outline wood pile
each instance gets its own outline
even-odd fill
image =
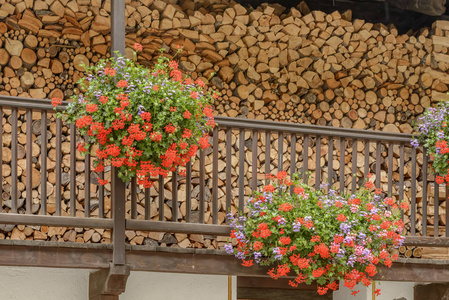
[[[318,11],[311,12],[303,2],[290,10],[275,4],[249,8],[231,1],[184,1],[141,0],[127,2],[126,10],[127,16],[126,54],[130,56],[134,42],[143,43],[144,50],[139,56],[139,62],[151,66],[163,47],[170,56],[176,52],[178,45],[184,48],[178,57],[181,68],[196,78],[203,78],[211,88],[219,91],[222,95],[215,104],[216,114],[224,116],[272,120],[350,128],[411,133],[413,119],[433,102],[443,99],[448,89],[448,22],[438,20],[431,29],[423,29],[413,35],[400,35],[392,25],[366,23],[362,20],[352,20],[350,12],[326,14]],[[94,64],[100,59],[109,56],[110,38],[110,1],[60,0],[28,0],[21,2],[7,0],[0,3],[0,94],[36,98],[69,97],[77,92],[75,82],[84,75],[81,63]],[[28,227],[4,227],[3,238],[35,238],[84,242],[110,242],[110,232],[91,229]],[[219,247],[225,241],[220,238],[191,235],[135,232],[127,232],[127,239],[134,244],[155,243],[185,247]],[[238,132],[232,134],[232,155],[225,156],[225,132],[219,131],[219,223],[223,223],[225,216],[225,162],[228,157],[232,163],[232,188],[234,205],[238,203]],[[11,137],[10,110],[3,109],[3,209],[9,212],[11,183],[10,174],[11,164],[10,151]],[[33,189],[34,213],[40,212],[40,113],[33,113],[33,167]],[[47,178],[48,213],[54,212],[54,178],[55,125],[53,115],[48,115],[48,174]],[[20,111],[19,126],[19,198],[24,200],[25,182],[25,115]],[[63,189],[63,215],[70,212],[68,201],[70,192],[68,181],[70,152],[67,148],[70,141],[69,130],[63,127],[63,176],[66,180]],[[84,158],[77,155],[77,215],[83,216],[85,192]],[[208,152],[206,158],[206,223],[211,223],[212,154]],[[245,132],[245,195],[250,193],[251,164],[251,133]],[[193,166],[192,219],[198,218],[199,166],[198,158]],[[411,149],[405,148],[404,199],[411,200]],[[265,138],[263,134],[258,141],[258,183],[263,183],[265,166]],[[347,140],[345,152],[345,187],[351,186],[352,163],[352,141]],[[381,144],[382,190],[388,190],[387,166],[388,145]],[[364,176],[364,141],[357,144],[357,182],[361,183]],[[186,216],[185,178],[178,181],[179,218]],[[171,220],[171,177],[164,181],[165,219]],[[320,179],[327,179],[328,142],[325,137],[322,142]],[[92,216],[98,216],[98,186],[93,179],[89,184],[94,205],[90,207]],[[422,183],[417,188],[417,229],[419,234],[422,224]],[[271,171],[278,168],[277,135],[273,134],[271,142]],[[157,193],[161,190],[157,185],[152,189],[151,218],[158,219]],[[335,183],[340,169],[338,141],[334,141],[333,164]],[[290,137],[284,137],[284,170],[290,169]],[[399,148],[394,146],[393,175],[395,182],[399,182]],[[309,170],[316,171],[315,141],[313,137],[309,150]],[[301,170],[303,139],[298,135],[296,146],[297,156],[296,169]],[[376,144],[370,143],[369,171],[375,173]],[[106,186],[105,217],[110,217],[110,187]],[[143,193],[138,194],[138,218],[143,218],[144,208]],[[433,202],[428,199],[428,224],[433,224]],[[440,223],[445,210],[444,196],[440,203]],[[396,183],[392,191],[395,199],[399,199],[399,187]],[[422,153],[418,153],[418,171],[422,165]],[[417,182],[422,182],[420,170],[417,174]],[[313,172],[309,183],[314,183],[316,177]],[[434,179],[429,175],[429,187]]]

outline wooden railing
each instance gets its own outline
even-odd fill
[[[446,219],[449,214],[440,212],[439,197],[440,188],[427,169],[427,157],[420,148],[416,149],[410,146],[411,135],[276,122],[216,117],[217,126],[211,136],[212,150],[199,151],[195,161],[187,165],[187,173],[184,178],[174,173],[167,178],[155,178],[155,188],[141,190],[134,180],[127,186],[115,176],[114,170],[106,170],[98,175],[102,178],[112,178],[112,184],[104,187],[98,185],[90,167],[91,156],[84,157],[84,167],[80,157],[76,158],[76,140],[80,139],[73,124],[67,126],[55,116],[50,101],[4,96],[0,96],[0,106],[3,120],[0,138],[3,166],[0,171],[4,212],[0,213],[0,224],[37,225],[112,229],[114,249],[122,249],[115,254],[117,264],[123,261],[125,238],[125,230],[133,230],[227,235],[230,229],[226,224],[225,215],[243,208],[250,191],[258,188],[265,183],[265,174],[285,170],[290,174],[300,172],[303,180],[318,188],[324,183],[334,190],[344,193],[352,192],[362,185],[369,172],[375,175],[374,185],[399,202],[405,200],[410,204],[410,210],[403,215],[408,235],[421,238],[407,238],[410,244],[448,246],[449,224]],[[427,209],[433,203],[433,219]],[[41,174],[36,183],[35,169]],[[54,185],[46,183],[51,176]],[[433,190],[428,189],[428,184],[433,185]],[[11,159],[4,159],[10,153]],[[78,172],[82,165],[84,172]],[[20,199],[25,199],[22,207]]]

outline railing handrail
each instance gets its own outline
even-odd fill
[[[383,132],[379,131],[370,130],[350,129],[337,127],[313,125],[291,123],[287,122],[269,121],[264,120],[246,119],[216,116],[215,120],[220,127],[235,128],[254,129],[264,131],[273,131],[303,134],[308,135],[323,136],[327,136],[356,139],[361,140],[374,140],[401,143],[399,142],[410,142],[413,136],[411,134]]]
[[[405,142],[410,142],[413,136],[410,134],[385,132],[370,130],[350,129],[337,127],[301,124],[285,122],[235,118],[216,116],[215,119],[219,127],[253,129],[264,131],[274,131],[303,134],[306,135],[326,136],[366,140],[373,140],[398,143]],[[39,99],[20,97],[8,96],[0,95],[0,106],[15,107],[29,109],[54,110],[50,99]],[[58,107],[63,108],[69,103],[66,100]]]

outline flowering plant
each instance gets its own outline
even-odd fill
[[[226,251],[243,260],[242,265],[249,267],[255,263],[265,266],[272,266],[268,274],[275,279],[295,273],[297,278],[290,281],[290,285],[295,287],[304,282],[310,284],[313,280],[319,284],[318,293],[323,294],[338,288],[337,280],[344,280],[346,286],[352,290],[354,295],[359,292],[353,289],[357,283],[362,282],[367,286],[371,284],[371,277],[377,273],[376,265],[383,264],[390,267],[398,255],[390,256],[387,250],[387,245],[400,246],[404,239],[401,235],[405,224],[399,218],[400,214],[398,205],[390,198],[381,199],[380,190],[372,191],[373,183],[367,180],[364,188],[352,195],[340,196],[334,190],[323,188],[317,191],[295,179],[291,182],[287,177],[287,172],[278,172],[277,178],[270,174],[269,179],[277,179],[277,184],[269,184],[264,187],[262,192],[256,191],[248,201],[248,215],[235,218],[230,214],[228,216],[231,220],[231,238],[236,238],[237,242],[236,248],[230,243],[225,246]],[[407,203],[401,203],[400,208],[407,209]],[[386,209],[391,205],[391,210]]]
[[[136,175],[138,183],[148,188],[153,184],[150,178],[158,175],[167,176],[168,172],[178,170],[181,175],[185,174],[184,167],[196,153],[199,148],[209,148],[209,131],[215,126],[212,106],[209,104],[217,94],[212,95],[204,91],[205,85],[202,81],[183,76],[176,62],[161,55],[153,70],[138,65],[132,60],[121,57],[102,60],[95,66],[85,66],[87,77],[78,83],[85,94],[75,96],[64,111],[58,114],[70,123],[74,123],[82,136],[87,136],[86,141],[78,144],[78,150],[84,154],[90,152],[92,144],[100,147],[95,151],[96,157],[93,163],[95,173],[103,171],[106,163],[118,168],[118,176],[126,182]],[[142,48],[141,44],[136,44],[134,57]],[[61,103],[61,99],[52,99],[55,107]],[[107,180],[99,183],[106,184]]]
[[[417,130],[420,134],[418,138],[414,138],[411,143],[416,149],[420,143],[421,143],[426,150],[432,160],[431,165],[432,170],[437,174],[438,174],[435,179],[438,184],[442,184],[445,181],[449,183],[449,149],[448,145],[449,137],[449,127],[446,126],[449,121],[449,102],[441,102],[435,107],[428,107],[422,116],[418,120],[416,126]]]

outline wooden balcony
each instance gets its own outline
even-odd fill
[[[154,178],[155,188],[143,190],[133,180],[128,186],[115,176],[113,169],[94,175],[90,169],[91,157],[81,158],[76,156],[76,141],[81,139],[75,132],[75,126],[65,124],[55,117],[51,101],[0,96],[0,106],[3,119],[1,136],[3,164],[0,175],[2,183],[3,211],[0,215],[0,224],[77,228],[82,232],[91,229],[112,230],[111,239],[103,238],[102,243],[94,243],[90,240],[83,243],[72,243],[47,237],[45,241],[29,240],[24,241],[0,240],[0,265],[65,267],[110,270],[109,275],[126,276],[128,270],[221,274],[244,276],[264,276],[267,272],[262,268],[245,268],[233,257],[225,254],[221,247],[223,243],[217,236],[228,236],[230,229],[224,217],[226,213],[244,209],[245,201],[252,190],[257,189],[265,183],[265,174],[285,170],[290,174],[301,171],[302,180],[318,188],[323,183],[340,192],[351,192],[362,185],[367,174],[375,174],[374,184],[397,201],[406,200],[411,208],[402,215],[406,225],[406,244],[416,246],[449,247],[447,207],[440,205],[440,186],[436,184],[427,168],[427,157],[420,148],[416,149],[410,146],[411,135],[274,122],[216,117],[218,126],[211,135],[211,150],[200,151],[194,161],[188,165],[185,178],[173,173],[166,178]],[[379,280],[424,281],[445,282],[449,273],[449,267],[445,260],[413,259],[400,259],[391,270],[385,269],[378,275]],[[210,235],[213,242],[209,249],[194,249],[194,242],[187,248],[164,247],[160,245],[134,245],[128,234],[140,231]],[[96,175],[113,180],[110,185],[98,186]],[[126,266],[126,271],[113,272],[112,266]],[[54,185],[48,183],[50,176]]]

